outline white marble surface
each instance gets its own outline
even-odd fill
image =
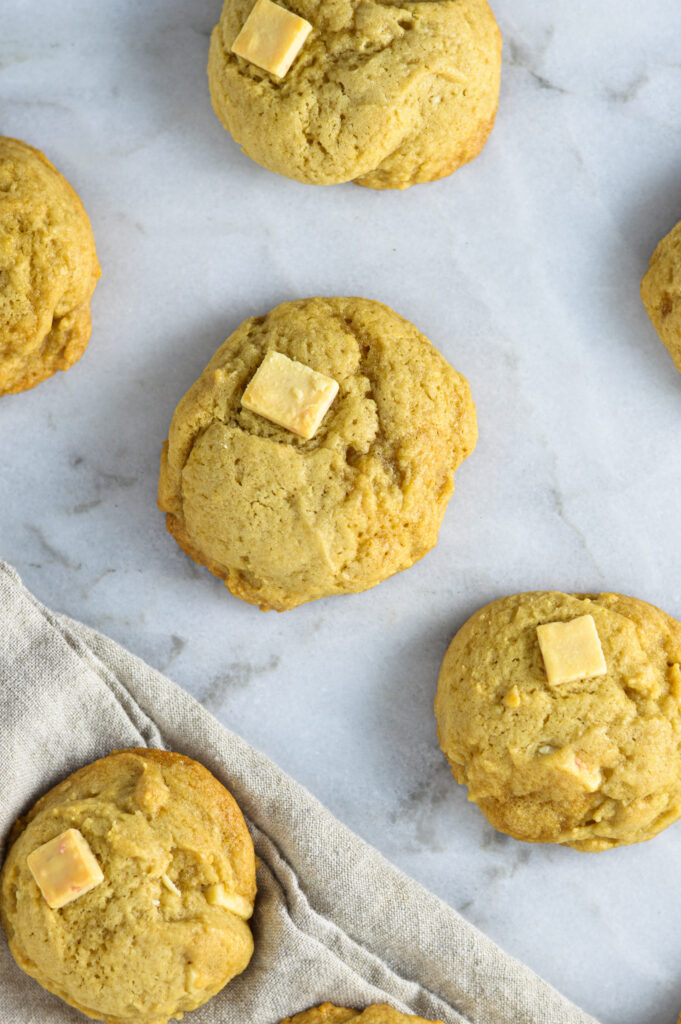
[[[646,598],[681,617],[681,379],[649,324],[638,299],[638,283],[656,241],[681,217],[681,7],[677,0],[496,1],[505,42],[505,69],[498,124],[481,158],[446,181],[391,195],[345,186],[317,190],[275,177],[244,158],[211,112],[205,70],[209,31],[219,15],[220,0],[3,0],[0,34],[0,131],[41,147],[76,186],[92,218],[104,273],[93,303],[94,335],[81,364],[33,391],[0,400],[0,550],[43,601],[108,633],[186,687],[215,714],[303,782],[345,822],[606,1024],[672,1024],[681,1006],[681,824],[649,844],[595,856],[517,843],[494,832],[452,780],[437,746],[432,709],[438,666],[451,634],[478,605],[500,595],[531,588],[614,589]],[[480,443],[464,466],[435,551],[413,569],[363,595],[325,600],[283,615],[260,613],[230,597],[218,581],[186,559],[166,532],[154,502],[158,457],[174,406],[220,342],[245,316],[264,312],[283,299],[316,294],[359,294],[383,300],[414,321],[470,380],[479,411]]]

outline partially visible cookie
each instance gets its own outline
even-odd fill
[[[284,1020],[280,1024],[410,1024],[443,1024],[438,1021],[430,1021],[417,1016],[403,1014],[384,1004],[375,1004],[362,1011],[358,1011],[335,1006],[329,1003],[325,1003],[319,1006],[315,1007]]]
[[[642,280],[641,295],[644,306],[658,334],[670,353],[678,370],[681,372],[681,221],[659,243],[650,260],[649,268]]]
[[[41,152],[16,139],[0,137],[0,395],[30,389],[59,370],[66,370],[83,355],[91,334],[90,302],[100,271],[90,222],[78,196],[66,180]]]
[[[0,914],[16,963],[44,987],[89,1016],[113,1024],[159,1024],[203,1004],[247,966],[254,948],[248,923],[255,895],[255,861],[252,843],[242,815],[232,796],[204,766],[182,755],[147,748],[119,751],[84,767],[48,792],[14,827],[0,879]],[[80,857],[83,849],[94,860],[95,876],[85,885],[76,877],[82,896],[68,891],[74,879],[65,877],[67,853]]]
[[[270,170],[308,184],[327,185],[351,180],[374,189],[401,189],[448,175],[480,153],[494,124],[500,87],[501,35],[486,0],[430,0],[426,2],[384,3],[377,0],[286,0],[279,5],[305,21],[312,30],[283,78],[235,54],[232,49],[254,6],[254,0],[225,0],[220,21],[212,33],[208,72],[213,107],[218,117],[250,158]]]
[[[650,839],[681,817],[681,624],[649,603],[616,594],[574,595],[555,592],[535,592],[506,597],[484,607],[469,619],[454,637],[442,663],[435,706],[440,743],[454,774],[494,827],[520,840],[568,845],[580,850],[597,851]]]
[[[321,597],[361,591],[412,565],[432,548],[453,489],[455,470],[473,450],[477,437],[476,417],[468,383],[413,325],[379,302],[358,298],[316,298],[284,303],[265,316],[247,320],[227,339],[176,408],[161,460],[158,500],[169,530],[186,553],[223,580],[233,594],[264,609],[284,610]],[[309,436],[308,400],[332,400],[313,436]],[[252,410],[269,399],[269,418]],[[305,415],[297,416],[294,406],[298,400]]]

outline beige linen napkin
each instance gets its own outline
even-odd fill
[[[378,1001],[449,1024],[596,1024],[520,963],[508,956],[449,907],[398,870],[331,816],[310,794],[237,736],[229,732],[179,687],[110,640],[73,621],[48,611],[24,589],[13,570],[0,562],[0,842],[5,843],[11,823],[47,789],[76,768],[116,748],[143,745],[178,750],[201,761],[231,790],[246,816],[260,861],[254,921],[255,954],[249,968],[208,1004],[184,1018],[194,1024],[276,1024],[285,1016],[325,1000],[357,1008]],[[0,935],[0,1024],[79,1023],[86,1019],[43,990],[16,967]]]

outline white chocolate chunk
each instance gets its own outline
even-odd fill
[[[548,680],[552,686],[577,680],[606,674],[607,668],[599,637],[593,617],[589,614],[565,622],[553,622],[537,626],[537,635]]]
[[[186,984],[189,992],[195,992],[200,991],[205,988],[206,982],[205,976],[194,965],[189,965],[186,970]]]
[[[242,396],[241,403],[243,407],[308,440],[314,436],[337,394],[340,387],[335,380],[277,352],[269,351]]]
[[[161,880],[163,884],[168,890],[176,895],[176,896],[181,897],[181,891],[169,877],[166,873],[161,875]]]
[[[250,14],[232,45],[232,52],[261,68],[281,78],[286,75],[312,29],[312,25],[307,21],[270,0],[257,0]]]
[[[566,747],[558,751],[551,758],[552,765],[561,771],[574,777],[581,786],[589,793],[595,792],[600,788],[602,781],[602,775],[600,769],[589,765],[570,748]]]
[[[521,696],[517,685],[514,685],[506,694],[504,698],[504,704],[510,708],[516,708],[520,706],[521,702]]]
[[[245,920],[251,917],[253,911],[253,907],[251,903],[243,897],[226,890],[223,884],[219,883],[208,887],[205,891],[206,900],[210,905],[223,907]]]
[[[103,881],[104,875],[87,842],[78,829],[70,828],[58,836],[32,851],[27,857],[28,866],[46,902],[51,909],[60,909],[96,887]]]

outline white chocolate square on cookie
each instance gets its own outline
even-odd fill
[[[58,909],[68,904],[93,889],[103,881],[104,875],[86,840],[79,830],[71,828],[31,852],[27,857],[28,866],[46,902],[51,909]]]
[[[537,635],[548,680],[552,686],[606,674],[607,667],[596,626],[592,615],[588,614],[566,622],[553,622],[537,626]]]
[[[335,380],[275,351],[269,351],[244,392],[241,401],[243,407],[308,440],[314,436],[338,393],[339,385]]]
[[[208,903],[213,906],[219,906],[230,911],[245,920],[249,919],[252,915],[253,911],[253,904],[243,897],[235,893],[228,891],[222,882],[209,886],[205,891],[205,896]]]
[[[257,0],[250,14],[231,47],[232,52],[253,64],[281,78],[285,76],[302,47],[312,29],[312,25],[307,21],[270,0]]]

